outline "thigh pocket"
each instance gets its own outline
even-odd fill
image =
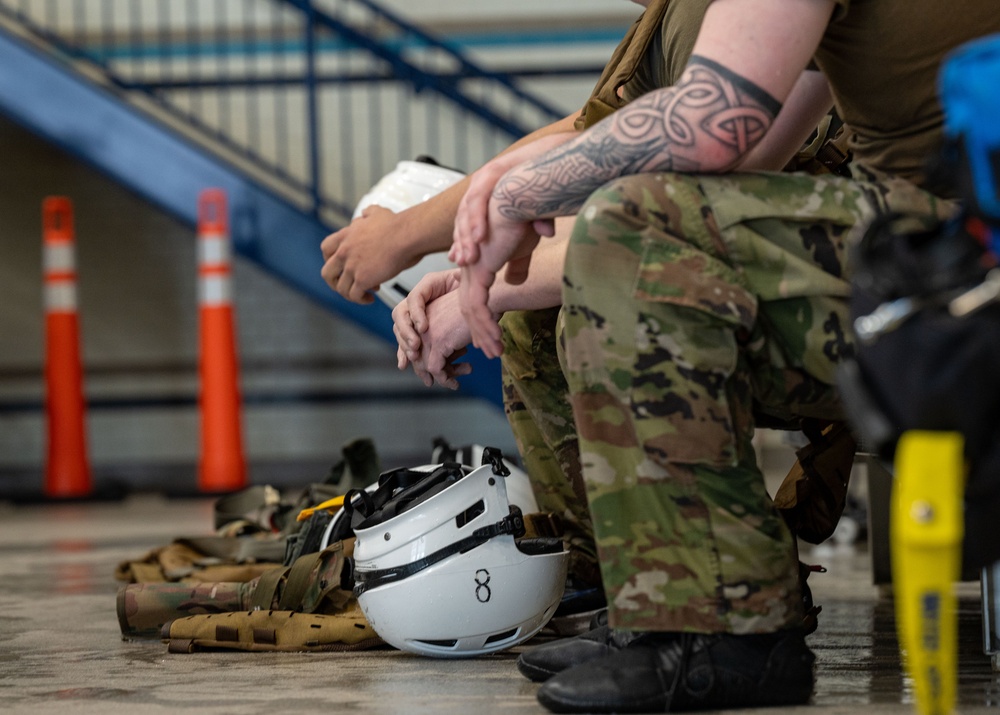
[[[634,327],[630,401],[639,438],[647,454],[659,462],[727,466],[737,463],[737,426],[746,422],[733,412],[749,402],[748,386],[741,383],[743,376],[735,374],[738,358],[736,331],[749,329],[756,314],[756,300],[739,285],[730,267],[693,247],[652,240],[645,247],[633,295],[637,303],[637,321]]]

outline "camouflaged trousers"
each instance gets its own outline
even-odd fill
[[[501,359],[504,409],[540,510],[560,516],[570,554],[568,577],[580,587],[600,585],[600,577],[593,531],[579,457],[579,446],[566,382],[563,374],[561,344],[557,339],[561,326],[559,307],[535,311],[511,311],[502,317],[504,351]]]
[[[878,208],[943,215],[952,208],[907,183],[864,175],[858,180],[790,174],[738,174],[723,176],[652,174],[618,179],[595,193],[581,211],[569,248],[564,285],[565,351],[563,368],[570,395],[585,485],[613,625],[638,630],[751,633],[797,626],[802,617],[793,537],[771,503],[751,445],[755,412],[780,416],[841,417],[832,383],[837,363],[851,348],[847,319],[846,247],[849,230]],[[518,387],[546,392],[545,380],[535,379]],[[527,407],[518,422],[547,421]],[[555,404],[559,386],[547,394]],[[505,352],[505,366],[518,360]]]

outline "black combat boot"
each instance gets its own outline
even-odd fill
[[[600,611],[591,621],[591,629],[577,636],[563,639],[530,648],[518,656],[517,667],[524,676],[535,682],[542,682],[554,675],[570,668],[607,655],[623,648],[642,634],[637,632],[614,629],[607,625],[607,609]]]
[[[550,711],[560,713],[629,713],[662,712],[801,704],[809,701],[813,688],[815,655],[807,648],[801,629],[795,629],[771,634],[736,636],[728,634],[652,633],[640,635],[622,649],[609,649],[609,654],[568,669],[548,680],[538,691],[538,701]]]

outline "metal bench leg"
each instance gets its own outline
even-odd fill
[[[892,581],[889,527],[890,504],[893,477],[881,460],[871,455],[863,454],[858,457],[864,466],[867,480],[868,498],[868,539],[872,573],[872,584],[878,586],[888,586]]]
[[[1000,616],[1000,573],[1000,561],[983,569],[981,579],[982,602],[983,646],[984,653],[990,657],[993,671],[1000,672]]]

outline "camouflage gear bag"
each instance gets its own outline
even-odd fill
[[[304,555],[288,567],[276,567],[247,583],[204,583],[189,585],[170,583],[130,584],[119,589],[117,604],[119,622],[124,638],[161,637],[170,642],[170,652],[189,652],[213,648],[245,650],[352,650],[375,647],[383,644],[364,618],[352,593],[353,581],[350,562],[354,541],[350,539],[336,542],[322,551]]]
[[[355,601],[349,610],[335,614],[312,614],[290,611],[255,611],[188,617],[173,621],[163,628],[162,638],[167,641],[169,653],[189,653],[208,650],[273,651],[313,652],[326,651],[344,651],[370,649],[384,644],[365,621]]]

